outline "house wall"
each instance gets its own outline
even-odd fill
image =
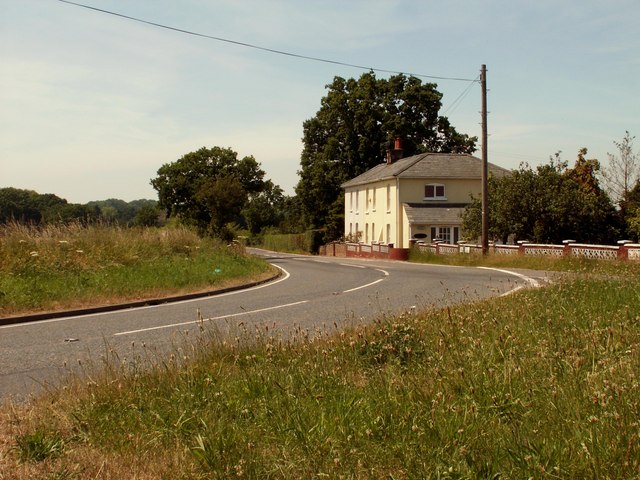
[[[402,206],[403,203],[419,203],[428,202],[424,197],[426,184],[441,184],[445,186],[445,200],[433,200],[439,203],[469,203],[471,194],[479,196],[481,192],[481,183],[479,179],[395,179],[376,182],[365,186],[349,187],[345,189],[345,215],[344,236],[348,239],[369,244],[376,243],[392,244],[398,248],[406,248],[410,247],[411,229],[408,218]]]
[[[395,180],[390,180],[373,183],[366,186],[351,187],[345,189],[345,214],[344,237],[354,241],[358,241],[370,244],[374,242],[391,243],[396,243],[398,210],[396,200],[397,193]]]
[[[445,186],[445,195],[447,203],[470,203],[470,194],[480,197],[481,191],[481,181],[478,179],[435,179],[401,179],[400,193],[400,203],[420,203],[424,201],[425,186],[428,184],[440,184]],[[441,203],[442,199],[437,201]]]
[[[469,195],[480,196],[481,192],[481,181],[478,179],[452,179],[429,178],[425,179],[400,179],[400,193],[399,198],[402,222],[402,226],[397,245],[402,248],[409,248],[412,233],[418,232],[424,233],[430,236],[430,227],[433,225],[414,226],[413,231],[406,213],[402,207],[402,203],[426,203],[430,202],[439,203],[469,203],[471,198]],[[429,184],[445,185],[445,199],[431,200],[425,200],[425,186]],[[461,227],[461,222],[447,226],[454,227]]]

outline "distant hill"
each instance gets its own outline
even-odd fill
[[[98,221],[104,221],[125,226],[138,225],[157,225],[160,221],[161,214],[157,200],[141,199],[128,202],[118,199],[110,199],[79,204],[70,203],[65,199],[51,193],[41,194],[35,191],[10,187],[0,188],[0,224],[11,222],[28,223],[37,225],[42,224],[77,221],[87,222]]]
[[[158,202],[155,200],[143,199],[135,200],[128,202],[118,199],[112,198],[105,200],[88,202],[86,206],[93,207],[98,207],[100,211],[102,220],[118,222],[118,224],[129,225],[135,222],[136,217],[141,210],[150,209],[158,210]]]

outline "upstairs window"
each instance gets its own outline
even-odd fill
[[[445,193],[445,186],[442,184],[429,184],[425,186],[425,194],[424,196],[425,200],[446,200]]]

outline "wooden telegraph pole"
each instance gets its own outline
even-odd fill
[[[489,212],[488,197],[488,172],[487,123],[487,97],[486,74],[486,65],[483,64],[481,68],[482,111],[482,168],[481,181],[482,185],[481,194],[482,230],[482,251],[483,255],[487,255],[489,250],[488,241],[488,216]]]

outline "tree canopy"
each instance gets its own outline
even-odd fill
[[[128,202],[118,199],[111,199],[96,201],[91,201],[86,204],[80,204],[70,203],[65,199],[51,193],[43,194],[30,190],[7,187],[0,189],[0,224],[11,222],[26,223],[36,225],[60,223],[80,222],[84,223],[97,221],[117,224],[124,226],[141,225],[150,226],[159,224],[159,219],[156,200],[141,199]]]
[[[252,155],[238,159],[238,154],[229,148],[214,147],[210,148],[204,147],[196,151],[188,153],[175,162],[163,165],[158,171],[158,176],[151,180],[151,184],[158,192],[160,206],[166,209],[170,216],[176,216],[186,223],[194,225],[202,232],[220,235],[227,223],[242,221],[241,213],[253,197],[259,196],[265,189],[264,172]]]
[[[540,243],[557,243],[569,239],[585,242],[609,243],[616,240],[619,231],[616,227],[615,209],[610,199],[600,186],[597,176],[600,167],[598,160],[585,158],[588,149],[584,148],[579,151],[578,157],[573,168],[568,168],[567,162],[561,160],[559,153],[546,164],[538,166],[535,170],[525,163],[510,175],[500,178],[489,177],[489,237],[505,243],[511,235],[514,240],[527,240]],[[480,235],[481,223],[481,210],[480,199],[475,198],[465,210],[463,217],[463,229],[467,237],[476,238]]]
[[[280,226],[283,222],[286,209],[286,198],[281,188],[269,180],[265,181],[263,190],[258,194],[253,196],[242,211],[242,215],[246,223],[249,232],[254,235],[260,233],[265,227],[276,226]]]
[[[332,83],[326,87],[328,92],[321,100],[321,106],[315,116],[303,123],[303,151],[301,157],[300,179],[296,189],[308,225],[317,228],[338,224],[337,233],[342,231],[340,217],[343,213],[341,184],[375,166],[383,160],[389,144],[395,137],[402,137],[404,156],[427,152],[444,152],[473,153],[477,139],[457,132],[446,117],[439,115],[442,97],[433,83],[423,84],[419,78],[396,75],[386,79],[377,79],[374,72],[362,74],[359,79],[335,77]]]
[[[140,199],[127,202],[123,200],[114,198],[110,198],[105,200],[91,201],[87,203],[87,206],[98,209],[100,214],[100,220],[103,222],[117,224],[123,226],[131,226],[136,225],[151,226],[158,225],[160,220],[159,218],[158,203],[156,200]]]
[[[72,204],[54,194],[40,194],[32,190],[21,189],[10,187],[0,188],[0,224],[12,222],[27,223],[38,225],[48,223],[78,221],[91,221],[97,219],[100,213],[98,209],[90,205]]]

